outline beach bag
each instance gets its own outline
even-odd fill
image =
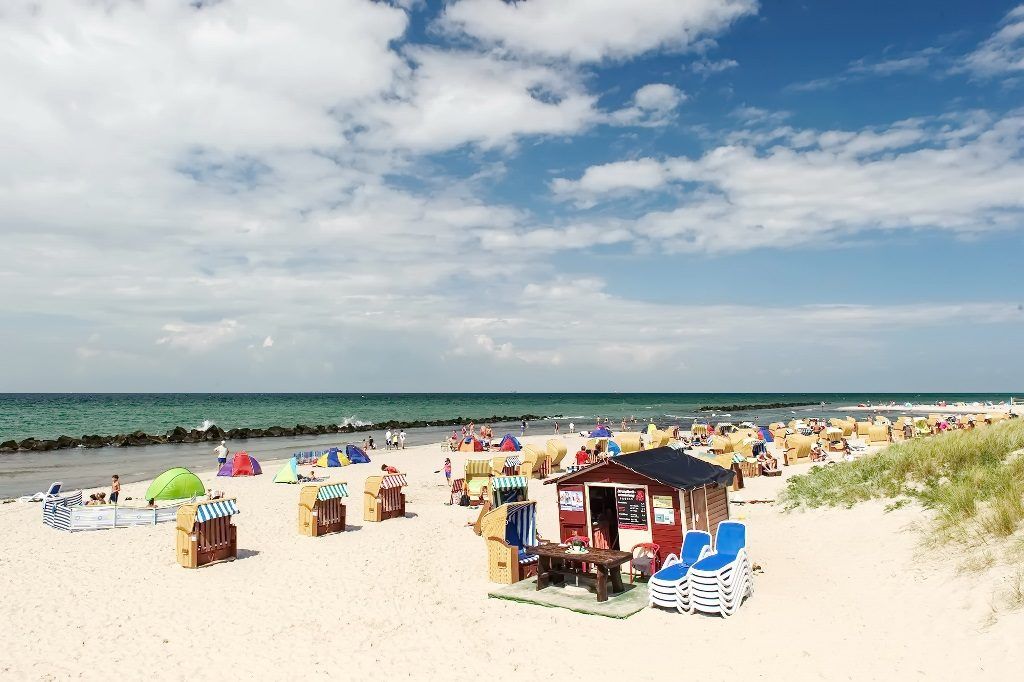
[[[461,506],[466,507],[470,506],[470,499],[467,493],[463,492],[462,496],[460,497],[459,504]]]

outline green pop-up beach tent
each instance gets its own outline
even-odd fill
[[[298,483],[297,458],[293,457],[279,470],[274,479],[274,483],[291,483],[293,484]]]
[[[177,467],[168,470],[159,475],[148,488],[145,494],[145,500],[168,500],[188,498],[205,494],[205,488],[199,477],[184,467]]]

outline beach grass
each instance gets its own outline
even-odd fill
[[[935,513],[928,530],[928,541],[935,544],[958,542],[971,545],[1009,538],[1024,525],[1024,431],[1024,421],[1014,420],[968,431],[958,431],[895,444],[871,456],[854,461],[812,468],[808,473],[791,478],[781,496],[785,508],[836,506],[848,507],[871,499],[892,499],[891,509],[913,500]]]

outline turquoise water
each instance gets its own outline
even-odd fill
[[[941,394],[919,393],[888,394],[832,393],[697,393],[651,394],[529,393],[399,394],[96,394],[0,394],[0,440],[125,433],[138,430],[160,435],[179,425],[191,429],[212,421],[223,429],[325,424],[367,424],[389,420],[407,421],[531,414],[563,417],[584,425],[598,416],[616,421],[630,417],[689,425],[700,405],[809,402],[817,406],[810,411],[826,413],[844,406],[862,403],[961,401],[1007,400],[1006,394]],[[791,414],[793,410],[784,409],[732,415],[768,422],[773,417]]]

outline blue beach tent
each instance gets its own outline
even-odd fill
[[[350,444],[345,447],[346,454],[351,463],[355,464],[358,463],[370,463],[371,461],[365,452],[360,447]]]

